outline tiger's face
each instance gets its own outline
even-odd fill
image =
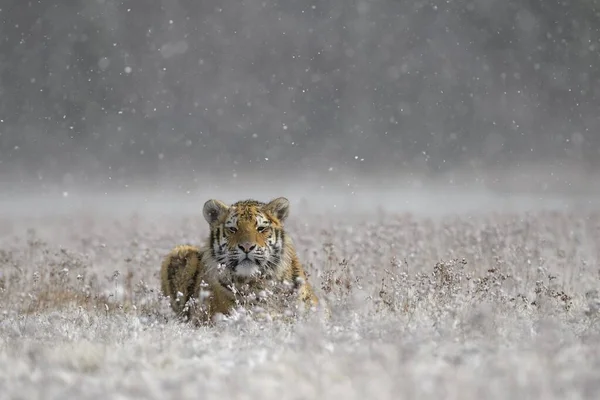
[[[284,253],[284,238],[283,223],[288,216],[289,208],[289,201],[281,196],[268,203],[264,203],[253,200],[240,201],[229,206],[217,200],[208,200],[204,205],[203,214],[210,226],[210,248],[213,257],[220,265],[224,265],[226,273],[239,278],[244,278],[261,275],[272,275],[281,264]]]

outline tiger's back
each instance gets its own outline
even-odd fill
[[[298,258],[291,239],[282,226],[289,213],[289,202],[284,198],[278,198],[267,203],[250,200],[240,201],[229,206],[217,200],[208,200],[204,205],[203,214],[210,227],[210,234],[203,247],[183,245],[177,246],[164,258],[161,267],[161,290],[165,296],[169,296],[172,309],[180,316],[200,322],[210,321],[218,313],[227,315],[236,306],[257,306],[269,309],[295,309],[298,304],[310,307],[317,305],[318,300],[307,280],[307,275]]]

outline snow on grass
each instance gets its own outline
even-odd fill
[[[104,398],[255,399],[374,398],[383,399],[416,398],[422,399],[595,398],[600,394],[600,337],[598,303],[600,240],[600,214],[587,211],[488,212],[475,214],[450,214],[436,217],[380,210],[323,217],[322,213],[292,214],[288,227],[320,298],[333,311],[330,321],[316,313],[293,323],[258,321],[244,315],[211,327],[196,328],[176,322],[157,290],[160,259],[175,243],[199,243],[208,231],[200,215],[161,216],[133,213],[111,217],[78,213],[18,218],[5,217],[0,243],[0,398],[89,399]]]

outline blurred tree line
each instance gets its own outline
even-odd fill
[[[600,104],[600,0],[458,0],[454,1],[346,0],[290,2],[277,0],[224,2],[212,0],[90,0],[48,1],[4,0],[0,8],[0,170],[64,171],[77,165],[91,171],[109,169],[130,174],[152,174],[162,167],[190,169],[221,167],[234,171],[269,161],[274,167],[293,162],[304,168],[335,166],[364,169],[422,167],[435,171],[466,163],[497,166],[520,161],[556,162],[566,158],[594,168],[600,156],[599,114]]]

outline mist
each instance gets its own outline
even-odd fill
[[[37,189],[58,185],[57,192],[77,186],[115,191],[136,185],[143,187],[176,184],[184,191],[217,181],[237,186],[251,180],[264,183],[297,179],[333,185],[341,179],[388,180],[433,178],[448,184],[465,177],[465,183],[507,187],[517,180],[554,186],[597,171],[600,147],[598,111],[600,22],[596,1],[551,2],[543,1],[313,1],[298,3],[271,1],[125,1],[97,0],[61,2],[6,1],[1,9],[0,78],[0,179],[6,189],[26,185]]]

